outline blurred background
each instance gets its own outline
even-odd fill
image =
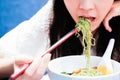
[[[43,4],[44,6],[47,1],[48,0],[46,0],[0,0],[0,37],[1,37],[6,33],[15,27],[23,21],[28,19],[34,15],[41,7],[42,9]]]

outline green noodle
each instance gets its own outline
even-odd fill
[[[84,69],[79,72],[81,73],[75,74],[73,73],[74,76],[98,76],[102,75],[102,73],[96,69]]]
[[[102,73],[96,69],[91,69],[87,70],[81,70],[80,74],[77,75],[84,76],[98,76],[102,75]]]
[[[80,19],[76,25],[77,26],[75,26],[78,31],[79,32],[83,33],[82,34],[82,43],[84,48],[84,52],[87,60],[87,68],[90,69],[90,55],[91,53],[90,52],[91,46],[95,45],[95,39],[93,37],[91,30],[91,23],[89,19],[84,18],[80,18]],[[80,35],[81,34],[77,33],[76,33],[77,35],[78,38]],[[93,43],[92,44],[92,42],[93,42]]]

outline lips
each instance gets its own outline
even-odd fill
[[[91,16],[91,17],[80,16],[80,18],[86,18],[90,20],[92,23],[95,19],[96,18]]]

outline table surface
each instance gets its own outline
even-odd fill
[[[44,76],[43,77],[41,80],[50,80],[48,75],[46,75]]]

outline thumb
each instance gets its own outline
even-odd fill
[[[29,56],[24,56],[26,55],[22,56],[24,55],[21,56],[16,58],[15,61],[15,65],[19,66],[30,63],[33,61],[33,57]]]
[[[14,73],[18,72],[19,70],[23,68],[34,60],[33,59],[31,56],[24,56],[26,55],[22,56],[24,55],[20,56],[15,59],[14,66]]]

